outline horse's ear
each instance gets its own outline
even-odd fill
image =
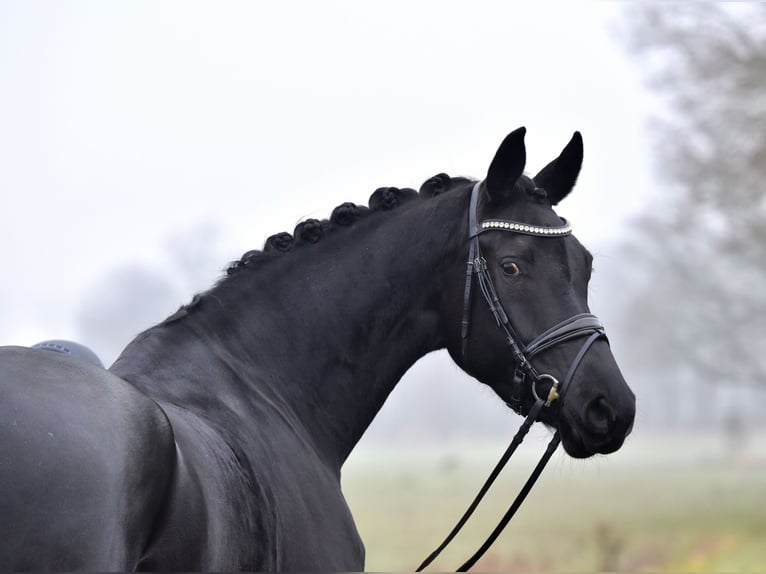
[[[489,168],[486,180],[487,193],[492,201],[499,201],[509,198],[516,182],[523,172],[526,160],[526,153],[524,139],[526,128],[520,127],[509,134],[500,145]]]
[[[575,132],[570,141],[558,157],[541,170],[533,179],[537,187],[545,189],[552,205],[558,204],[562,199],[568,195],[574,186],[581,168],[583,157],[583,142],[580,132]]]

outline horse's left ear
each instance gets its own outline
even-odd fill
[[[558,157],[541,170],[533,179],[537,187],[545,189],[552,205],[558,204],[562,199],[568,195],[574,186],[581,168],[583,157],[583,142],[580,132],[575,132],[570,141]]]

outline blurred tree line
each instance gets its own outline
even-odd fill
[[[747,394],[741,386],[755,385],[766,389],[766,147],[766,3],[646,3],[627,6],[621,32],[630,51],[644,65],[652,91],[660,97],[662,107],[651,125],[657,186],[653,206],[638,223],[638,231],[626,247],[626,276],[633,293],[624,322],[634,346],[629,368],[641,370],[682,402],[705,386],[740,385],[734,393]]]

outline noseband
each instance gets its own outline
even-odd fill
[[[468,236],[469,246],[461,330],[461,349],[463,360],[467,359],[470,322],[472,287],[475,276],[483,297],[509,345],[515,366],[510,400],[507,404],[514,410],[526,417],[511,443],[469,507],[442,544],[423,561],[416,571],[421,571],[435,559],[465,524],[543,409],[563,397],[587,351],[596,340],[606,337],[603,325],[595,315],[589,313],[577,314],[560,322],[525,344],[515,330],[498,297],[488,270],[487,262],[481,253],[479,235],[486,232],[503,231],[548,238],[569,236],[572,231],[571,225],[562,218],[562,225],[555,227],[544,227],[508,220],[494,219],[478,222],[477,205],[482,181],[474,185],[470,199]],[[519,508],[562,439],[557,430],[535,469],[498,525],[478,551],[457,570],[466,572],[481,557],[496,539]],[[562,342],[587,336],[561,383],[552,375],[538,372],[531,361],[534,356]],[[529,411],[525,412],[523,393],[525,386],[530,388],[535,400]],[[537,386],[546,381],[551,384],[546,395],[540,397]]]

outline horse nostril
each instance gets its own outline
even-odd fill
[[[616,417],[612,408],[606,398],[602,396],[591,401],[586,408],[585,417],[586,424],[592,433],[600,435],[604,435],[608,433],[615,422]]]

